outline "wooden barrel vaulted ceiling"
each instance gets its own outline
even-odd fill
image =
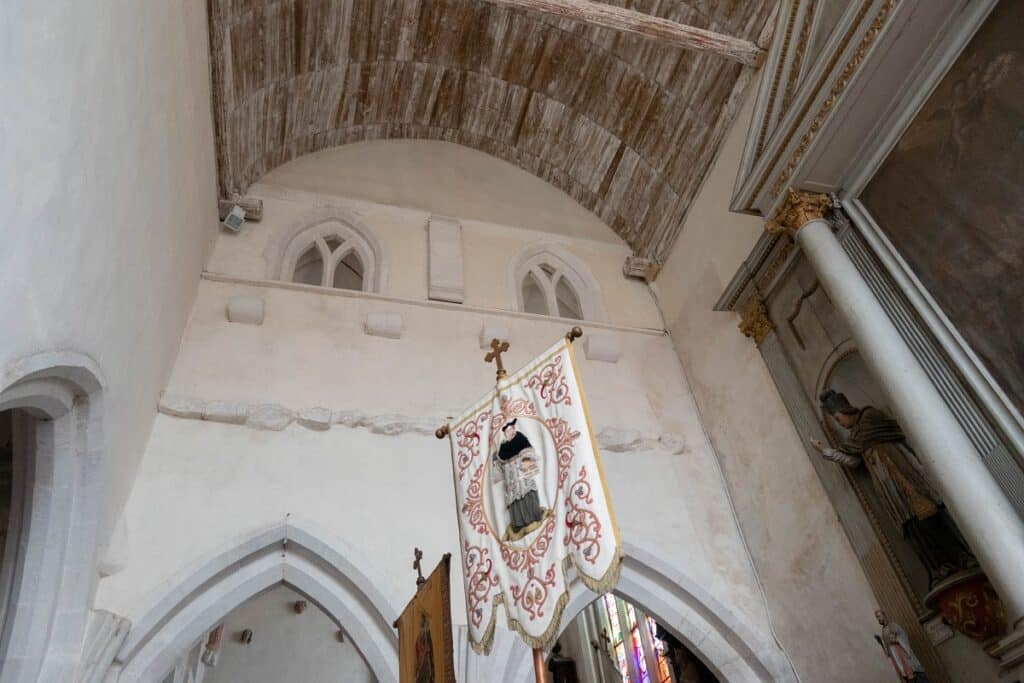
[[[448,141],[472,147],[512,163],[562,189],[612,227],[641,256],[659,260],[666,256],[731,121],[737,102],[731,94],[745,66],[713,53],[690,51],[634,35],[479,0],[210,0],[210,34],[220,190],[223,196],[240,194],[271,169],[307,153],[358,141],[393,138],[422,138]],[[773,0],[620,0],[606,3],[756,42],[770,16]]]

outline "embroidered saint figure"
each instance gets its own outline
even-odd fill
[[[510,515],[510,524],[504,535],[502,540],[518,540],[538,528],[545,513],[540,504],[537,483],[538,474],[537,455],[529,439],[516,429],[517,420],[513,419],[502,427],[503,440],[493,458],[492,465],[492,480],[505,482],[504,501]]]

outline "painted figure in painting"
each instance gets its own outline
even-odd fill
[[[901,681],[911,681],[915,683],[928,683],[928,679],[921,664],[910,647],[909,639],[900,625],[891,621],[883,610],[876,610],[875,615],[878,622],[883,628],[881,636],[875,636],[888,657]]]
[[[886,413],[870,406],[859,408],[852,406],[843,394],[828,389],[820,397],[822,410],[848,433],[837,449],[830,448],[820,441],[812,439],[810,444],[828,460],[850,468],[865,465],[886,512],[923,562],[929,574],[929,587],[963,569],[977,564],[948,514],[943,503],[924,476],[916,453],[910,448],[898,423]]]
[[[433,646],[428,617],[424,613],[421,617],[420,627],[415,646],[415,683],[435,683],[435,670],[433,656]]]
[[[513,419],[502,427],[502,442],[493,458],[492,469],[492,478],[496,481],[503,480],[505,486],[504,501],[510,515],[510,524],[504,535],[504,540],[517,540],[528,534],[537,528],[545,515],[540,503],[537,485],[538,468],[537,455],[529,439],[516,429],[517,420]]]

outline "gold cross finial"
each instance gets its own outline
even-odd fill
[[[497,368],[496,378],[500,380],[508,375],[504,367],[501,354],[508,351],[510,347],[508,341],[502,342],[496,338],[491,340],[491,351],[485,357],[486,362],[496,362]]]
[[[418,575],[416,581],[417,588],[418,587],[426,582],[426,580],[422,575],[421,566],[423,552],[418,548],[414,548],[414,560],[413,567],[416,571]]]

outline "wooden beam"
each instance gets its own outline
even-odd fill
[[[520,9],[587,24],[634,34],[652,40],[690,50],[709,52],[751,66],[759,66],[765,58],[766,51],[749,41],[682,24],[658,17],[612,5],[590,0],[483,0],[496,5]]]

